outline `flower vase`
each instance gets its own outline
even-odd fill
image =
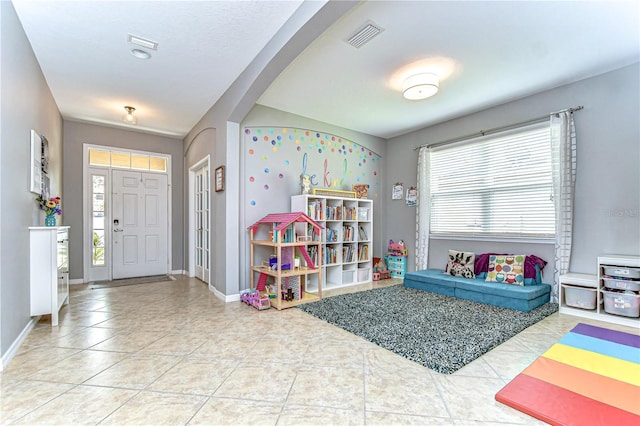
[[[56,217],[53,215],[47,215],[45,219],[45,226],[51,227],[55,227],[56,225]]]

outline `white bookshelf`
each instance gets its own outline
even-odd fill
[[[323,257],[322,290],[327,290],[372,281],[373,239],[373,200],[304,194],[291,197],[291,211],[305,213],[324,227],[321,240]],[[308,291],[317,291],[319,283],[312,281],[308,283]]]

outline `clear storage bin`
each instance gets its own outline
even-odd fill
[[[640,281],[624,280],[617,279],[613,278],[602,278],[605,284],[604,286],[611,289],[616,289],[636,291],[640,291]]]
[[[628,278],[635,279],[640,279],[640,268],[627,267],[617,266],[603,266],[604,274],[614,277]]]
[[[597,289],[567,285],[563,285],[564,291],[565,304],[568,306],[584,309],[596,309],[596,295]]]
[[[605,311],[612,314],[636,318],[640,316],[640,295],[614,292],[603,290],[604,306]]]

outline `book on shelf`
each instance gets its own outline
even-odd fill
[[[333,242],[337,242],[338,240],[338,231],[330,228],[327,228],[326,231],[326,242],[328,243]]]
[[[347,246],[343,246],[343,263],[350,263],[355,262],[355,251],[353,246],[349,245]]]
[[[347,242],[351,242],[354,241],[354,233],[353,226],[347,225],[343,225],[343,241]]]
[[[359,226],[359,239],[362,241],[368,240],[367,234],[363,226]]]
[[[360,244],[358,247],[358,260],[361,261],[367,261],[369,258],[369,246],[365,244]]]

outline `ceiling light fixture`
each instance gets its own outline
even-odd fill
[[[131,54],[137,58],[142,59],[149,59],[151,56],[151,54],[145,51],[140,49],[134,48],[135,49],[131,49]]]
[[[157,42],[137,36],[130,34],[128,34],[128,36],[127,41],[130,43],[135,44],[139,46],[154,50],[157,50],[158,44]]]
[[[403,97],[410,100],[418,100],[425,99],[434,95],[439,91],[439,79],[435,74],[427,73],[421,73],[406,78],[403,84]]]
[[[122,118],[125,123],[133,125],[137,124],[137,118],[134,114],[135,110],[135,108],[130,106],[126,106],[123,108],[127,111],[126,113]]]

